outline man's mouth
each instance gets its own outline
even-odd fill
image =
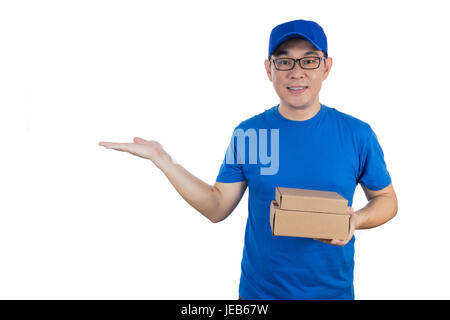
[[[295,94],[296,93],[301,93],[305,91],[308,87],[306,86],[290,86],[292,87],[287,87],[290,92]]]

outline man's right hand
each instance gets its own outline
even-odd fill
[[[129,152],[129,153],[152,161],[156,164],[166,153],[162,147],[161,144],[156,141],[152,140],[147,140],[137,137],[133,138],[133,143],[104,142],[104,141],[99,142],[99,145],[104,147],[108,149],[112,149],[124,152]]]

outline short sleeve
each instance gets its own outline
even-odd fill
[[[391,178],[384,159],[384,154],[374,131],[369,127],[369,135],[362,148],[362,151],[360,155],[360,167],[358,181],[368,189],[376,191],[383,189],[391,184]]]
[[[234,131],[231,138],[223,161],[220,168],[218,175],[216,179],[217,182],[228,183],[238,182],[246,180],[243,169],[242,165],[243,161],[241,160],[242,155],[238,157],[235,146],[236,144]]]

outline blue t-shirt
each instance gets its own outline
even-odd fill
[[[345,246],[330,245],[309,238],[276,236],[272,235],[269,218],[271,201],[275,199],[275,187],[286,187],[330,191],[336,192],[348,200],[348,206],[352,206],[353,195],[358,182],[372,190],[381,190],[392,183],[384,159],[384,154],[370,125],[358,119],[322,104],[318,113],[310,119],[303,121],[290,120],[279,114],[278,105],[242,122],[236,127],[216,181],[224,183],[247,181],[249,191],[248,211],[240,279],[239,294],[245,299],[354,299],[353,277],[354,261],[354,245],[355,237]]]

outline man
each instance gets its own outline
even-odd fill
[[[354,299],[353,281],[355,229],[373,228],[390,220],[397,213],[397,200],[385,162],[383,152],[371,127],[367,123],[319,103],[319,92],[332,67],[332,58],[328,57],[327,40],[323,29],[314,21],[296,20],[279,25],[272,30],[269,42],[269,55],[265,63],[267,75],[280,99],[279,104],[241,123],[236,127],[215,184],[211,186],[195,177],[173,160],[158,142],[135,138],[133,143],[99,142],[105,147],[127,152],[152,160],[164,173],[179,193],[188,203],[213,222],[220,222],[230,215],[249,186],[249,211],[246,229],[239,289],[239,296],[245,299]],[[349,201],[350,231],[346,241],[272,236],[269,220],[269,208],[277,186],[337,192]],[[354,192],[358,182],[362,187],[369,202],[365,207],[355,212],[351,208]],[[259,147],[259,153],[254,152]]]

